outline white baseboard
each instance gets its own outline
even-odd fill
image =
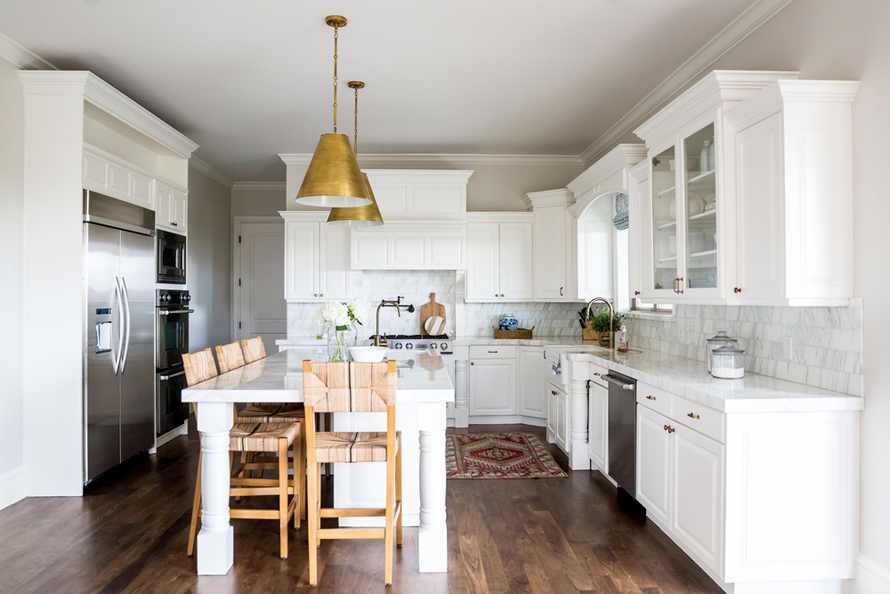
[[[21,466],[0,476],[0,509],[3,509],[25,498],[27,494],[27,486],[24,466]]]
[[[857,560],[857,578],[851,585],[850,594],[885,594],[890,592],[890,568],[882,565],[871,558],[864,555],[860,554]]]
[[[500,415],[494,416],[469,416],[469,425],[490,424],[490,425],[511,424],[522,424],[539,427],[547,427],[547,419],[538,418],[519,415]]]

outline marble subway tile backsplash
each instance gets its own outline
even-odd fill
[[[711,306],[679,305],[673,316],[665,316],[663,320],[650,316],[629,318],[627,324],[633,347],[669,353],[705,362],[706,340],[722,329],[738,340],[745,353],[746,371],[858,396],[862,396],[862,299],[854,299],[848,307],[814,307],[810,308],[743,306]],[[792,338],[792,356],[790,360],[785,357],[783,341],[786,336]]]
[[[505,313],[513,314],[519,322],[521,328],[535,328],[534,336],[578,336],[581,332],[577,313],[583,306],[577,303],[542,303],[525,302],[521,303],[474,303],[465,305],[464,314],[464,337],[493,337],[492,326],[496,326],[501,316]]]

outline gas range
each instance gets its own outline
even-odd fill
[[[443,355],[449,355],[453,354],[452,340],[446,333],[441,335],[404,335],[384,336],[386,340],[388,348],[399,350],[424,350],[428,349],[436,351]]]

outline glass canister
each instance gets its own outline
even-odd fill
[[[745,351],[739,347],[737,341],[732,341],[710,352],[710,372],[713,377],[725,379],[736,379],[744,377],[744,355]]]
[[[711,352],[715,349],[726,345],[729,341],[738,342],[730,336],[723,330],[719,330],[716,335],[710,338],[706,339],[707,347],[706,355],[707,369],[710,374],[711,371]]]

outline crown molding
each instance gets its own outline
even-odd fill
[[[758,0],[735,19],[671,74],[604,133],[581,153],[580,159],[586,164],[592,163],[599,155],[625,134],[631,131],[659,109],[675,94],[711,68],[720,58],[753,33],[794,0]]]
[[[199,158],[194,156],[189,159],[189,166],[199,172],[229,189],[232,189],[235,183],[232,179],[220,171]]]
[[[63,71],[33,70],[18,72],[26,95],[82,95],[85,100],[173,153],[188,160],[198,145],[90,71]]]
[[[7,36],[0,33],[0,56],[12,63],[22,70],[58,70],[55,66],[29,50]]]
[[[560,188],[558,189],[527,193],[522,196],[522,200],[528,209],[535,207],[539,207],[564,204],[569,205],[575,202],[575,194],[567,188]]]
[[[400,167],[421,165],[426,166],[436,165],[445,166],[475,166],[486,165],[509,166],[584,166],[579,156],[570,155],[530,155],[508,154],[474,154],[393,153],[389,154],[360,154],[357,159],[361,167]],[[286,165],[308,165],[312,158],[312,154],[289,153],[278,154]]]
[[[617,146],[586,169],[583,173],[567,184],[567,188],[572,191],[576,198],[593,189],[615,173],[625,168],[630,167],[646,159],[647,151],[645,144],[638,144],[624,143]]]
[[[232,187],[233,191],[279,191],[284,192],[286,189],[286,182],[270,181],[238,181]]]

